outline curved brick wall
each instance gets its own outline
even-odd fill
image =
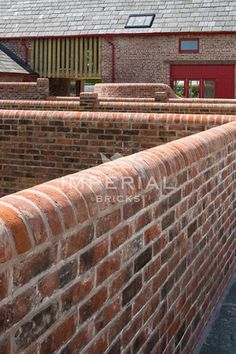
[[[56,352],[81,354],[102,353],[160,353],[190,353],[229,280],[235,269],[235,203],[236,123],[232,122],[222,126],[154,148],[60,179],[0,199],[0,282],[0,352],[23,352],[52,353]],[[128,183],[120,183],[128,178]]]
[[[123,84],[114,83],[116,84],[95,84],[94,92],[98,94],[99,97],[128,97],[133,98],[137,97],[142,98],[155,98],[155,92],[163,91],[168,93],[168,98],[174,98],[176,97],[172,89],[168,85],[164,84],[151,84],[147,83],[139,84],[140,83],[132,84],[121,83]]]

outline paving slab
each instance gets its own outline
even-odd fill
[[[236,354],[236,276],[228,294],[225,299],[217,316],[211,328],[209,333],[204,342],[199,353],[200,354]]]

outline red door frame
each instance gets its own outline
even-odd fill
[[[170,82],[172,88],[173,86],[173,82],[177,80],[183,80],[185,83],[185,97],[188,97],[188,84],[189,80],[200,80],[201,92],[200,98],[203,96],[203,80],[214,80],[216,84],[215,85],[215,98],[235,98],[235,65],[229,64],[172,64],[170,70]]]

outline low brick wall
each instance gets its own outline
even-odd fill
[[[35,99],[29,100],[0,100],[0,109],[13,110],[27,110],[36,111],[34,110],[41,111],[75,111],[73,112],[81,111],[80,101],[73,101],[64,99],[60,101],[56,99],[46,100],[33,100]]]
[[[104,84],[96,84],[94,88],[94,92],[98,94],[99,97],[112,97],[135,98],[153,98],[156,92],[167,92],[167,96],[170,98],[175,98],[176,96],[173,91],[168,85],[159,83],[155,84],[145,83],[108,83]]]
[[[26,99],[30,100],[47,99],[49,96],[49,83],[48,79],[38,79],[37,82],[0,82],[0,100],[22,100]]]
[[[94,168],[0,199],[0,261],[1,265],[0,318],[0,351],[16,353],[79,353],[83,354],[100,353],[155,353],[190,354],[235,269],[235,216],[236,123],[232,122],[222,126]],[[43,133],[37,128],[39,136]]]
[[[198,116],[145,114],[109,113],[94,112],[96,113],[50,112],[18,111],[0,111],[0,196],[33,186],[37,184],[91,167],[102,163],[101,153],[108,158],[112,158],[116,154],[128,155],[187,136],[236,119],[235,117],[219,116]]]
[[[101,101],[99,105],[99,110],[109,112],[133,112],[162,113],[166,113],[205,114],[236,114],[236,101],[234,104],[230,103],[223,104],[217,103],[206,103],[200,102],[196,103],[180,102],[169,102],[165,103],[145,102],[107,102]]]
[[[171,99],[167,102],[157,102],[152,98],[108,98],[100,97],[100,99],[96,93],[82,93],[80,98],[66,97],[58,98],[50,98],[46,100],[37,100],[33,99],[27,100],[0,100],[0,109],[34,110],[67,111],[88,111],[92,112],[97,111],[112,112],[161,113],[206,114],[219,114],[236,115],[236,100],[193,100],[185,99],[181,100],[177,99]]]

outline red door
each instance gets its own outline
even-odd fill
[[[195,64],[187,65],[182,64],[180,65],[171,65],[171,86],[175,91],[177,95],[185,97],[200,98],[234,98],[234,87],[235,65],[209,65],[211,64],[193,65]]]

